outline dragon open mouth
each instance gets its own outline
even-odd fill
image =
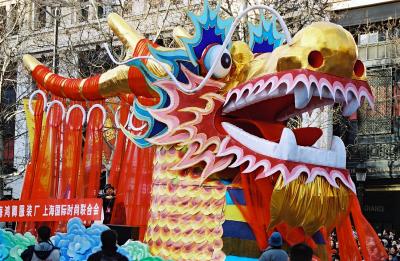
[[[268,167],[264,166],[261,177],[272,175],[273,161],[280,160],[288,161],[297,166],[297,174],[286,170],[286,183],[300,175],[299,166],[308,167],[309,180],[317,175],[330,176],[332,186],[337,185],[332,174],[342,180],[352,190],[354,186],[346,170],[346,157],[345,146],[342,140],[336,136],[331,137],[332,142],[327,149],[318,148],[315,144],[322,135],[322,129],[309,127],[294,129],[286,128],[286,122],[290,118],[326,105],[337,103],[343,106],[342,115],[349,116],[357,110],[365,98],[373,106],[373,98],[368,84],[364,81],[346,79],[322,73],[302,69],[289,71],[272,75],[263,76],[241,85],[229,91],[222,112],[221,126],[230,138],[239,143],[255,155],[254,165],[261,158],[268,159]],[[237,165],[237,161],[252,163],[246,155],[241,155],[233,165]],[[317,168],[320,173],[313,173]],[[254,170],[254,166],[247,166],[249,168]],[[225,150],[230,146],[226,145]]]

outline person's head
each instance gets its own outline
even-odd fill
[[[290,251],[290,261],[310,261],[312,260],[313,252],[313,250],[307,245],[302,243],[293,246]]]
[[[107,184],[104,188],[103,190],[106,195],[113,195],[114,193],[114,188],[111,184]]]
[[[382,239],[381,241],[384,247],[387,247],[388,245],[388,241],[386,239]]]
[[[393,245],[395,246],[390,247],[389,253],[393,255],[397,254],[397,246]]]
[[[101,233],[101,240],[103,248],[110,250],[116,250],[117,235],[115,231],[111,230],[106,230]]]
[[[270,237],[268,241],[269,245],[272,247],[276,248],[280,248],[282,245],[283,244],[281,234],[278,232],[273,232]]]
[[[44,226],[39,227],[37,231],[38,233],[38,241],[41,242],[45,241],[49,241],[51,234],[51,230],[48,226],[42,225]]]

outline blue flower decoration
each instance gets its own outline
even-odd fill
[[[0,244],[0,260],[7,260],[7,259],[9,256],[9,249],[6,245]]]
[[[102,232],[109,229],[106,225],[93,224],[91,227],[87,228],[83,225],[82,221],[78,218],[72,218],[67,225],[67,233],[57,233],[52,239],[54,245],[60,249],[61,260],[72,260],[76,261],[83,260],[87,260],[90,255],[100,250],[101,248],[101,243],[100,236]]]
[[[0,229],[0,260],[15,261],[22,261],[20,254],[30,245],[34,245],[36,242],[36,238],[29,233],[22,235],[18,233],[14,235],[12,232]]]

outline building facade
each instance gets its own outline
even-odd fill
[[[359,197],[366,217],[375,227],[379,231],[386,229],[400,231],[399,209],[400,195],[400,109],[399,105],[400,83],[400,1],[338,1],[332,5],[337,15],[337,22],[352,32],[358,45],[359,57],[363,62],[367,69],[368,80],[375,96],[375,110],[364,107],[359,110],[356,117],[347,122],[347,128],[345,137],[348,148],[347,166],[357,184]]]

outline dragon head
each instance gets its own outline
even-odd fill
[[[134,136],[126,131],[129,137],[136,142],[144,138],[150,144],[187,146],[187,152],[175,169],[183,169],[202,162],[204,166],[202,176],[203,180],[212,174],[229,167],[233,168],[242,166],[244,173],[259,171],[258,178],[267,177],[278,172],[282,173],[285,185],[296,179],[303,173],[307,173],[308,177],[307,182],[311,182],[318,176],[322,176],[334,187],[338,187],[337,179],[351,190],[355,192],[355,186],[345,168],[346,164],[345,146],[339,137],[333,136],[329,148],[319,148],[314,145],[322,134],[322,130],[312,127],[292,129],[285,126],[290,118],[326,105],[341,104],[343,116],[349,116],[357,110],[365,97],[372,106],[373,96],[366,80],[364,65],[357,58],[357,47],[351,34],[341,26],[327,22],[314,23],[299,31],[290,42],[283,45],[285,35],[277,32],[274,19],[270,21],[262,17],[260,23],[256,25],[250,24],[250,43],[239,41],[229,42],[226,49],[222,47],[233,20],[223,20],[218,15],[218,11],[206,6],[201,16],[190,14],[195,27],[195,34],[191,35],[179,28],[174,31],[176,42],[182,47],[177,49],[150,48],[151,55],[171,68],[178,82],[169,79],[153,77],[150,84],[162,96],[165,103],[144,110],[139,103],[134,103],[138,117],[144,119],[142,112],[152,119],[153,126],[164,125],[156,135],[148,136]],[[214,63],[217,63],[210,79],[204,79]],[[135,61],[132,65],[149,70]],[[197,88],[203,83],[203,88]]]

